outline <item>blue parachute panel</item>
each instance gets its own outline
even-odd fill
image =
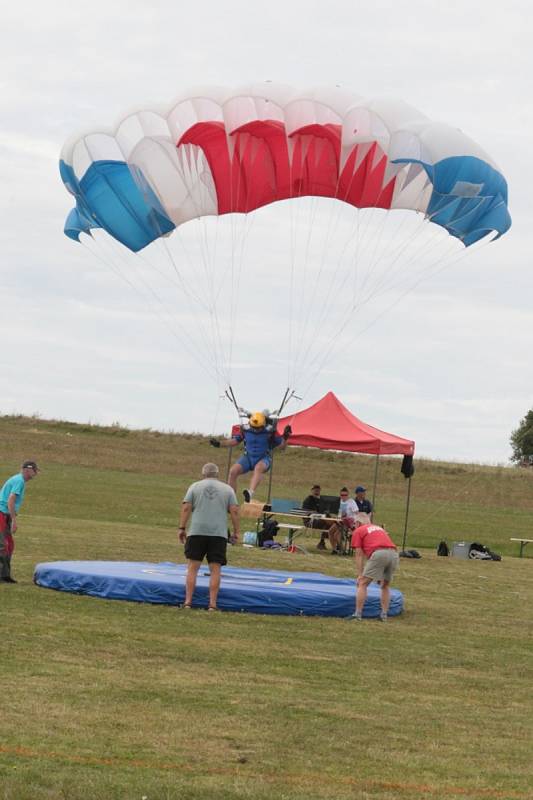
[[[355,580],[338,578],[311,572],[279,571],[223,567],[218,606],[222,611],[247,612],[262,614],[347,617],[354,613]],[[40,587],[104,598],[180,606],[184,601],[186,564],[160,563],[70,561],[37,564],[33,580]],[[200,608],[208,608],[209,567],[201,566],[192,606]],[[364,617],[378,617],[380,613],[380,588],[371,583],[363,613]],[[390,616],[400,615],[403,609],[403,597],[400,591],[391,588]]]
[[[63,160],[60,164],[60,174],[65,184],[77,200],[76,210],[81,219],[74,218],[70,212],[64,231],[68,237],[77,239],[80,232],[88,232],[89,228],[103,228],[112,236],[134,252],[139,251],[158,238],[171,232],[176,227],[166,215],[157,197],[139,170],[134,179],[127,163],[119,161],[99,161],[93,162],[81,180],[77,180],[71,168]],[[80,222],[80,229],[76,234],[76,226]]]
[[[494,230],[498,238],[510,228],[512,223],[507,206],[508,191],[506,182],[503,176],[487,162],[473,156],[453,156],[432,164],[415,159],[395,159],[394,163],[418,163],[423,167],[433,185],[433,191],[426,213],[431,222],[439,225],[468,246]]]

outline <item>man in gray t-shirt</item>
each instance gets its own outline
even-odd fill
[[[218,479],[218,466],[212,463],[204,464],[202,471],[203,479],[192,484],[188,489],[183,501],[178,532],[179,541],[185,544],[185,552],[188,562],[184,608],[191,608],[193,595],[196,584],[198,571],[205,556],[210,568],[209,597],[208,611],[216,610],[221,574],[221,567],[226,564],[227,532],[227,515],[230,514],[234,532],[234,541],[239,537],[239,508],[234,490],[229,486]],[[186,535],[186,525],[191,520],[188,533]]]

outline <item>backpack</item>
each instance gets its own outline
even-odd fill
[[[495,553],[485,546],[479,543],[473,542],[470,547],[469,554],[469,559],[488,560],[501,561],[501,557],[499,554]]]
[[[265,542],[269,541],[273,541],[278,532],[278,522],[274,519],[270,519],[265,521],[263,526],[258,533],[257,538],[257,543],[259,547],[263,547]]]
[[[399,552],[399,556],[405,558],[409,558],[420,559],[421,557],[420,553],[417,551],[413,549],[408,549],[410,550],[403,550]]]
[[[449,556],[450,553],[449,548],[446,541],[442,539],[438,546],[437,551],[437,555],[440,556]]]

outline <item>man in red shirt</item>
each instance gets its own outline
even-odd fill
[[[381,527],[361,519],[364,514],[359,514],[355,529],[352,535],[352,547],[355,552],[355,559],[357,575],[356,608],[353,619],[362,621],[362,614],[367,595],[368,586],[373,580],[381,582],[381,610],[380,619],[386,622],[390,601],[390,586],[393,575],[399,564],[399,558],[396,546],[386,531]]]

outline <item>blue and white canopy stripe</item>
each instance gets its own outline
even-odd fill
[[[468,246],[488,235],[501,236],[511,227],[505,178],[489,156],[459,129],[433,121],[401,100],[367,100],[341,89],[322,88],[304,92],[279,84],[267,83],[231,90],[213,87],[192,91],[174,101],[167,109],[140,109],[126,114],[112,130],[94,130],[72,138],[63,148],[60,164],[61,178],[77,202],[65,224],[65,234],[73,239],[100,227],[135,253],[190,219],[220,213],[221,187],[208,134],[221,129],[228,144],[223,156],[233,165],[234,134],[268,128],[285,135],[290,171],[294,166],[294,133],[305,134],[308,140],[336,140],[339,176],[349,162],[354,175],[361,175],[362,165],[370,177],[376,174],[374,168],[381,164],[382,194],[390,199],[373,203],[377,207],[412,209],[443,228]],[[200,145],[199,130],[206,132]]]

